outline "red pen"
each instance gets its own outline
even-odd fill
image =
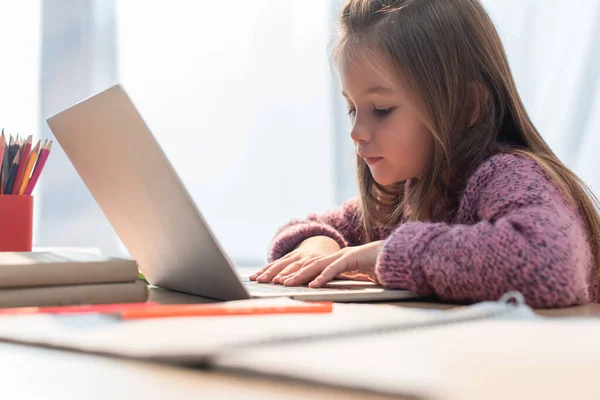
[[[333,302],[306,302],[301,304],[270,306],[272,305],[257,305],[253,306],[221,304],[202,304],[158,305],[153,307],[141,308],[125,308],[114,313],[123,320],[182,317],[202,317],[237,316],[271,315],[276,314],[312,314],[331,313],[333,310]]]

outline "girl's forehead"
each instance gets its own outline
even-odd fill
[[[339,61],[339,68],[341,81],[343,86],[351,86],[357,88],[366,87],[364,88],[381,87],[399,90],[403,90],[404,85],[402,81],[400,69],[393,65],[393,63],[383,56],[374,54],[369,58],[365,53],[364,55],[351,57],[341,57]]]

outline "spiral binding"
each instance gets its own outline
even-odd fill
[[[437,319],[416,324],[403,322],[401,323],[393,323],[376,326],[363,327],[344,331],[330,332],[277,337],[265,338],[238,343],[227,346],[228,349],[239,349],[259,347],[304,343],[309,342],[336,339],[342,339],[360,336],[366,336],[379,335],[400,332],[409,332],[417,329],[430,328],[458,323],[473,322],[494,318],[515,310],[522,306],[526,305],[525,299],[521,293],[515,291],[511,291],[502,296],[497,303],[504,303],[507,307],[481,314],[465,316],[455,316],[445,315]]]

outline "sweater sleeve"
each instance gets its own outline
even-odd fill
[[[282,257],[293,250],[303,241],[308,238],[315,236],[327,236],[335,240],[341,247],[354,246],[359,244],[361,227],[358,212],[359,198],[353,198],[345,203],[339,208],[325,213],[321,215],[311,214],[306,219],[291,221],[280,229],[272,242],[267,261],[271,262]]]
[[[566,306],[591,301],[588,281],[593,260],[583,219],[541,167],[529,157],[518,155],[502,155],[493,158],[480,167],[468,184],[462,201],[470,204],[464,208],[473,208],[473,224],[461,225],[416,222],[400,225],[385,242],[377,262],[376,273],[382,285],[389,288],[408,289],[424,295],[434,295],[446,301],[471,302],[497,299],[507,291],[518,290],[523,294],[530,306],[541,308]]]

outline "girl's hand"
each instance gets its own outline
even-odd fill
[[[293,273],[289,274],[279,281],[286,286],[296,286],[308,283],[308,287],[315,288],[324,286],[325,284],[338,276],[354,279],[368,280],[377,283],[375,272],[375,266],[383,241],[375,241],[362,246],[348,247],[340,250],[333,254],[315,259],[304,263],[300,269]]]
[[[270,282],[277,283],[283,283],[280,278],[286,277],[301,269],[304,265],[328,255],[334,254],[340,251],[340,245],[333,239],[326,236],[316,236],[304,240],[296,249],[285,256],[269,264],[256,273],[250,276],[250,280],[254,280],[261,283],[266,283]]]

